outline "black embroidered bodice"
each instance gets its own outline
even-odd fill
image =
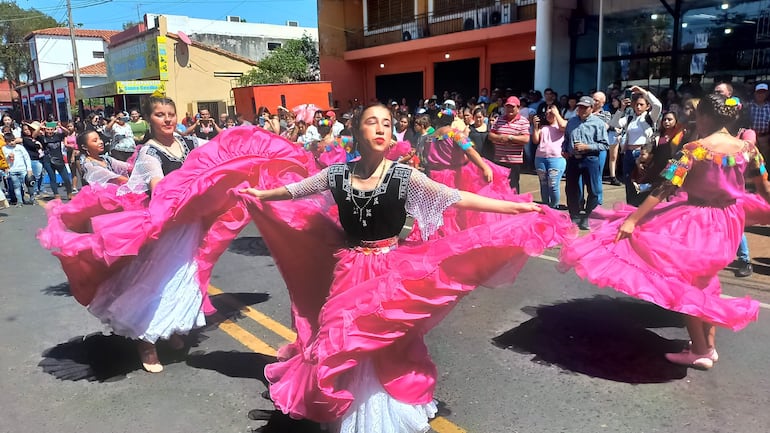
[[[165,152],[159,150],[150,143],[146,144],[146,145],[151,147],[147,150],[147,155],[157,158],[160,162],[164,176],[168,175],[171,172],[180,168],[189,153],[195,146],[195,142],[183,136],[180,142],[183,152],[182,157],[178,158],[170,155]]]
[[[405,223],[407,214],[406,207],[407,193],[411,169],[407,166],[393,163],[386,172],[379,186],[372,191],[362,191],[353,188],[351,182],[352,173],[348,164],[334,164],[329,166],[328,177],[329,186],[335,201],[338,205],[340,222],[351,241],[373,241],[398,236]]]

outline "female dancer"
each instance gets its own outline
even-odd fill
[[[77,136],[76,142],[80,152],[85,156],[82,164],[82,168],[84,172],[83,181],[89,185],[105,185],[110,183],[120,185],[126,183],[130,174],[130,166],[129,164],[106,155],[103,141],[96,131],[85,131]]]
[[[609,214],[609,222],[585,237],[565,245],[560,257],[562,271],[574,266],[579,276],[601,286],[610,286],[621,292],[685,314],[691,346],[680,353],[672,353],[665,355],[671,362],[706,369],[711,368],[718,358],[715,346],[715,325],[738,331],[757,318],[759,304],[749,298],[721,299],[717,273],[732,261],[741,238],[746,214],[742,205],[745,179],[752,178],[764,200],[770,201],[770,186],[762,157],[753,144],[731,136],[729,128],[738,116],[738,101],[711,93],[700,100],[697,110],[697,126],[700,139],[684,146],[678,159],[671,160],[662,174],[666,182],[653,190],[637,210],[629,206]],[[679,187],[687,194],[687,199],[661,203]]]
[[[42,244],[49,249],[61,249],[54,254],[59,257],[77,300],[88,307],[89,311],[111,327],[114,333],[137,340],[140,359],[146,371],[155,373],[163,371],[154,346],[158,339],[169,340],[172,348],[181,349],[184,343],[179,335],[205,323],[202,307],[205,297],[199,283],[197,255],[204,235],[203,221],[194,219],[153,228],[152,221],[169,212],[174,195],[162,188],[164,177],[180,167],[197,142],[195,138],[184,139],[174,133],[177,124],[175,103],[167,98],[151,96],[144,117],[149,119],[151,139],[139,150],[134,168],[128,181],[116,190],[109,184],[103,187],[92,186],[81,192],[71,205],[63,206],[59,203],[48,209],[49,225],[37,235]],[[98,148],[97,132],[90,131],[82,136]],[[153,198],[147,205],[145,193],[153,194]]]
[[[531,201],[531,197],[517,195],[509,186],[509,169],[490,162],[481,157],[473,146],[473,142],[463,133],[450,127],[454,114],[454,110],[446,108],[439,112],[435,132],[429,136],[425,145],[426,173],[433,180],[448,186],[491,198],[509,201]],[[491,213],[481,213],[470,210],[449,208],[444,214],[444,224],[437,233],[442,236],[464,229],[472,225],[488,224],[500,217]],[[419,224],[415,232],[419,231]]]
[[[280,350],[279,362],[267,366],[265,372],[270,384],[270,396],[278,408],[290,416],[328,423],[341,432],[391,431],[396,432],[423,432],[429,429],[427,421],[437,411],[432,399],[437,374],[423,341],[423,335],[440,321],[464,294],[494,275],[512,280],[526,259],[564,236],[572,228],[565,216],[531,203],[519,203],[497,200],[462,191],[432,181],[417,170],[385,159],[392,136],[392,113],[380,104],[366,108],[354,121],[354,137],[362,157],[355,163],[335,164],[302,181],[268,189],[248,187],[240,192],[260,199],[249,206],[286,279],[291,295],[297,341]],[[338,250],[330,267],[319,249],[314,250],[311,266],[296,263],[304,252],[279,245],[308,232],[301,227],[284,231],[274,225],[266,230],[271,214],[284,214],[294,226],[302,216],[314,220],[313,212],[298,213],[297,208],[309,208],[328,189],[339,209],[339,221],[344,231],[338,243],[349,245]],[[408,212],[420,222],[425,240],[442,224],[442,213],[449,207],[512,214],[498,224],[477,226],[444,238],[413,244],[399,244],[398,236]],[[318,244],[328,248],[331,231],[327,225],[315,223],[323,227]],[[304,269],[300,276],[290,271],[291,266]],[[271,201],[296,199],[285,206]],[[515,262],[514,269],[500,273],[503,268]]]

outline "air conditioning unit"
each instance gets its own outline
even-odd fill
[[[416,22],[411,22],[402,24],[402,40],[407,41],[422,38],[423,34],[421,26]]]
[[[488,26],[494,26],[511,23],[517,21],[517,12],[518,12],[516,4],[510,3],[500,4],[486,8],[488,11]]]
[[[230,15],[226,16],[226,21],[231,22],[241,22],[242,20],[240,16],[228,16]]]

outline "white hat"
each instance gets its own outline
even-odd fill
[[[764,83],[760,83],[755,86],[755,91],[763,90],[767,91],[768,89],[768,84]]]
[[[455,101],[451,99],[448,99],[443,102],[443,107],[452,109],[456,109],[456,105]]]

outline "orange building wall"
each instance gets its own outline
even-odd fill
[[[343,59],[347,45],[346,27],[359,29],[363,27],[363,2],[359,0],[318,0],[319,51],[321,79],[331,81],[334,98],[339,104],[339,108],[345,110],[349,109],[349,101],[364,98],[364,82],[363,69],[360,65],[353,62],[347,62]]]
[[[302,104],[311,103],[323,109],[331,108],[329,99],[332,91],[331,82],[314,82],[310,83],[276,84],[234,88],[233,92],[236,108],[236,112],[244,114],[244,118],[250,121],[254,119],[257,109],[261,106],[266,106],[274,115],[277,111],[277,107],[282,104],[281,96],[285,96],[285,108],[289,109]]]
[[[414,72],[423,72],[423,91],[426,97],[433,93],[434,83],[434,63],[479,57],[479,88],[490,87],[491,65],[497,63],[534,60],[535,54],[530,48],[535,42],[535,20],[524,21],[495,27],[448,34],[427,38],[351,51],[347,51],[346,29],[351,29],[350,35],[363,28],[363,6],[361,0],[348,1],[338,0],[318,0],[319,24],[319,52],[322,79],[331,81],[335,99],[339,101],[340,108],[347,109],[349,100],[356,98],[363,103],[376,97],[376,76]],[[427,12],[427,0],[417,0],[418,14]],[[445,59],[445,53],[450,53],[450,59]]]

